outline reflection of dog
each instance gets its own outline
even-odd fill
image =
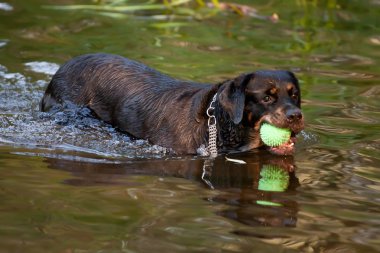
[[[90,54],[77,57],[64,64],[53,77],[41,102],[41,110],[46,111],[57,103],[72,102],[76,104],[88,106],[98,117],[135,137],[146,139],[155,144],[170,148],[179,154],[195,154],[200,145],[207,145],[208,133],[206,111],[213,97],[217,94],[214,112],[217,120],[218,134],[218,148],[219,152],[238,151],[247,151],[264,145],[259,138],[259,130],[261,123],[265,121],[282,128],[291,128],[293,136],[303,129],[303,119],[300,107],[300,91],[297,80],[291,72],[283,71],[261,71],[242,75],[215,85],[209,85],[174,79],[142,64],[119,56],[106,54]],[[275,149],[276,153],[288,153],[293,151],[293,138],[289,142]]]
[[[221,155],[210,164],[206,163],[211,160],[193,159],[182,160],[174,159],[143,160],[104,164],[102,159],[95,163],[91,162],[82,162],[67,160],[51,158],[44,159],[50,169],[56,169],[70,172],[73,176],[63,181],[67,184],[79,186],[88,185],[109,185],[122,184],[127,186],[138,187],[132,175],[145,175],[163,177],[172,177],[183,178],[194,181],[201,182],[205,187],[217,189],[212,195],[205,198],[215,204],[219,203],[222,208],[218,210],[218,214],[251,226],[295,226],[297,221],[298,204],[293,196],[298,192],[294,190],[300,185],[296,176],[293,156],[274,156],[266,152],[259,151],[253,153],[248,156],[234,157],[243,159],[248,163],[244,165],[226,161]],[[275,167],[284,173],[288,173],[286,188],[282,188],[283,193],[274,192],[269,189],[262,189],[262,179],[269,179],[261,172],[270,166]],[[244,231],[235,231],[239,233],[247,233]]]

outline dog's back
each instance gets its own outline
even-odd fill
[[[147,78],[158,79],[166,78],[160,73],[142,64],[117,55],[99,53],[92,54],[82,55],[74,58],[62,65],[52,79],[48,86],[44,96],[41,102],[41,111],[47,111],[57,103],[61,103],[69,101],[79,105],[88,105],[95,102],[104,104],[102,106],[112,106],[111,104],[117,101],[119,97],[125,95],[125,92],[133,92],[131,89],[125,90],[127,84],[135,89],[141,87],[141,81]],[[155,85],[150,80],[146,80],[151,85]],[[114,100],[108,100],[113,96]],[[135,88],[134,84],[139,84]],[[95,97],[97,101],[93,100]]]
[[[190,144],[191,135],[195,133],[202,136],[194,126],[194,122],[198,126],[205,125],[197,119],[199,107],[205,111],[203,103],[210,98],[205,97],[213,86],[174,79],[142,64],[117,55],[103,54],[89,54],[74,58],[63,65],[53,77],[48,86],[40,105],[41,111],[48,111],[52,106],[66,102],[87,106],[101,119],[136,137],[147,139],[164,146],[187,150],[194,149],[194,143]],[[177,139],[178,146],[168,142],[174,139],[173,134],[184,141]]]

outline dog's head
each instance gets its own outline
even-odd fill
[[[219,102],[221,106],[234,124],[243,126],[247,133],[248,139],[246,144],[245,142],[246,149],[256,148],[264,145],[261,141],[259,131],[262,123],[267,122],[281,128],[289,128],[292,132],[292,137],[289,142],[278,147],[270,148],[271,151],[278,154],[289,154],[293,152],[294,148],[295,135],[303,129],[304,125],[303,116],[301,110],[301,93],[297,79],[293,73],[286,71],[258,71],[256,72],[242,75],[232,80],[226,82],[220,87]]]

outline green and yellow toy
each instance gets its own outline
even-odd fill
[[[265,144],[268,146],[273,147],[279,146],[285,143],[289,140],[291,136],[291,132],[290,129],[283,128],[279,128],[273,125],[267,123],[263,123],[261,126],[260,131],[260,135],[263,142]]]

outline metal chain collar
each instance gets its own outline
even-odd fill
[[[206,112],[207,116],[209,117],[208,120],[209,138],[208,147],[208,151],[211,158],[215,158],[218,154],[217,149],[217,133],[216,118],[214,114],[215,110],[215,104],[217,97],[217,92],[213,97],[213,98]]]

